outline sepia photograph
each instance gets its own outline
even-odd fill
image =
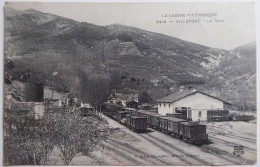
[[[3,127],[2,165],[9,166],[23,165],[60,166],[66,165],[81,166],[196,166],[257,165],[257,102],[256,27],[255,2],[103,2],[4,2],[3,87]]]

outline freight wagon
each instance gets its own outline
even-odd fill
[[[124,107],[115,104],[109,103],[104,103],[101,107],[103,113],[108,116],[111,117],[115,116],[117,113],[117,112],[122,110],[123,108]]]
[[[176,118],[170,118],[165,120],[167,120],[168,130],[167,128],[167,133],[168,133],[179,138],[182,136],[180,132],[180,123],[185,122],[186,122],[185,120]]]
[[[255,119],[253,115],[234,115],[236,114],[232,115],[229,117],[229,120],[234,121],[243,121],[247,122]]]
[[[208,110],[207,113],[207,118],[208,122],[223,121],[228,121],[229,113],[229,111],[227,110]]]
[[[132,108],[122,108],[121,111],[125,111],[129,113],[130,114],[136,114],[136,109]]]
[[[167,132],[168,128],[168,124],[167,119],[170,119],[172,117],[160,117],[159,120],[159,129],[163,131],[163,132]]]
[[[80,116],[85,117],[94,115],[94,108],[90,107],[81,107],[80,106],[79,111]]]
[[[179,126],[180,132],[180,136],[182,136],[183,140],[196,145],[201,145],[208,142],[208,134],[206,132],[206,125],[197,124],[199,123],[197,122],[181,122]]]
[[[164,116],[159,118],[160,125],[160,129],[164,132],[177,137],[180,137],[179,130],[179,123],[182,122],[186,122],[186,120],[170,117],[164,117]]]
[[[126,126],[135,131],[139,132],[143,132],[147,131],[147,119],[146,117],[142,117],[129,115],[127,116],[126,117]]]
[[[147,122],[149,127],[152,126],[152,116],[159,115],[159,114],[147,111],[143,110],[140,110],[136,111],[136,116],[140,116],[145,117],[147,118]]]
[[[174,136],[178,138],[180,138],[187,142],[197,145],[200,145],[204,143],[208,143],[208,136],[206,132],[206,125],[201,125],[197,122],[190,122],[186,120],[177,118],[164,116],[159,114],[155,114],[150,112],[137,110],[135,114],[140,115],[148,118],[148,123],[150,123],[150,127],[161,130],[163,132]]]
[[[119,108],[110,104],[108,105],[104,105],[109,107],[104,109],[104,113],[108,114],[108,116],[112,118],[137,132],[143,132],[147,131],[147,127],[149,126],[155,129],[158,129],[163,132],[174,136],[184,140],[185,141],[197,145],[201,145],[208,142],[208,136],[206,132],[206,125],[202,125],[197,122],[190,122],[184,119],[175,118],[173,117],[169,117],[148,111],[123,108]]]
[[[157,115],[151,115],[150,118],[151,120],[150,127],[157,129],[160,127],[160,119],[161,117],[165,117],[167,116],[163,116],[159,114],[155,114]]]
[[[120,123],[121,123],[137,132],[145,132],[147,129],[147,118],[145,117],[136,116],[136,110],[132,108],[124,108],[118,105],[109,103],[104,103],[102,106],[102,110],[103,114],[104,114]]]
[[[117,121],[121,123],[125,123],[125,120],[127,116],[129,113],[128,111],[120,111],[118,112],[117,113]]]
[[[229,120],[228,117],[230,116],[211,116],[209,120],[208,118],[208,122],[215,122],[228,121]]]

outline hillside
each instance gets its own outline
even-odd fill
[[[214,74],[211,78],[211,84],[217,86],[222,89],[220,93],[222,96],[226,96],[233,104],[242,105],[241,108],[249,108],[256,105],[256,44],[257,43],[253,42],[248,44],[234,49],[227,54],[226,58],[222,61],[218,67],[214,69]]]
[[[235,73],[229,69],[236,65],[234,59],[238,59],[237,64],[247,60],[248,59],[237,58],[233,55],[239,55],[243,56],[245,53],[243,47],[228,51],[208,47],[189,42],[176,38],[131,27],[120,25],[98,26],[87,23],[75,21],[55,15],[39,12],[32,9],[23,11],[5,8],[5,51],[7,57],[15,62],[16,68],[11,72],[13,76],[22,72],[29,72],[32,77],[42,80],[53,80],[70,88],[72,91],[79,92],[87,87],[86,80],[108,79],[116,75],[121,81],[118,86],[125,86],[142,91],[149,91],[153,98],[157,99],[173,92],[180,84],[187,83],[192,83],[201,88],[223,87],[223,89],[234,88],[236,92],[238,91],[231,80],[239,76],[244,74],[250,70],[250,75],[256,71],[254,65],[243,63],[246,67],[239,74],[240,69],[234,69]],[[217,81],[216,84],[210,81],[214,78],[222,79],[223,74],[227,75],[225,79],[230,80],[226,87],[223,82]],[[255,89],[255,83],[252,79],[250,89],[253,93]],[[243,90],[247,90],[248,87],[245,80],[241,80],[245,83]],[[255,57],[254,53],[248,52],[254,59]]]

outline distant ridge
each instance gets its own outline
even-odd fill
[[[237,48],[230,51],[208,47],[158,33],[151,32],[133,27],[115,24],[107,26],[98,26],[90,23],[80,22],[47,13],[42,13],[32,9],[21,11],[5,8],[5,46],[6,56],[11,57],[17,65],[16,69],[22,71],[29,71],[34,77],[51,79],[59,83],[63,83],[74,90],[79,91],[79,87],[89,86],[84,84],[83,79],[86,76],[91,79],[102,78],[106,79],[116,75],[125,78],[123,82],[125,86],[141,91],[144,90],[150,93],[154,99],[158,99],[174,92],[180,84],[187,83],[198,83],[193,85],[199,90],[207,91],[219,97],[226,96],[228,101],[238,103],[242,101],[242,97],[250,99],[250,103],[255,104],[256,100],[251,94],[256,90],[255,76],[256,70],[255,61],[256,57],[255,48],[255,43],[251,43]],[[52,72],[57,72],[57,76],[52,76]],[[236,86],[237,82],[239,82],[239,86]],[[245,55],[248,59],[244,59]]]

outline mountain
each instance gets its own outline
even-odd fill
[[[88,86],[83,79],[86,75],[88,79],[106,79],[115,76],[120,77],[121,81],[121,86],[129,87],[142,91],[148,91],[154,99],[158,99],[174,91],[182,84],[190,84],[197,87],[209,89],[221,86],[222,82],[217,82],[214,86],[210,82],[212,78],[220,78],[224,71],[229,71],[229,64],[227,64],[227,60],[233,63],[232,57],[235,55],[245,55],[243,47],[228,51],[221,49],[212,48],[161,34],[147,31],[132,27],[115,24],[107,26],[99,26],[83,22],[79,22],[62,17],[37,11],[33,9],[22,11],[6,8],[5,13],[5,53],[8,58],[15,62],[16,68],[12,72],[14,76],[19,72],[29,72],[32,77],[44,80],[53,80],[58,83],[63,84],[75,91],[79,93],[81,85]],[[231,71],[227,78],[231,82],[233,73]],[[239,58],[239,62],[245,59]]]
[[[249,108],[256,105],[256,42],[253,42],[234,49],[229,52],[225,58],[219,65],[219,66],[214,69],[214,76],[211,77],[211,83],[212,83],[222,89],[221,94],[227,97],[234,104],[240,105],[242,104],[241,108]]]

